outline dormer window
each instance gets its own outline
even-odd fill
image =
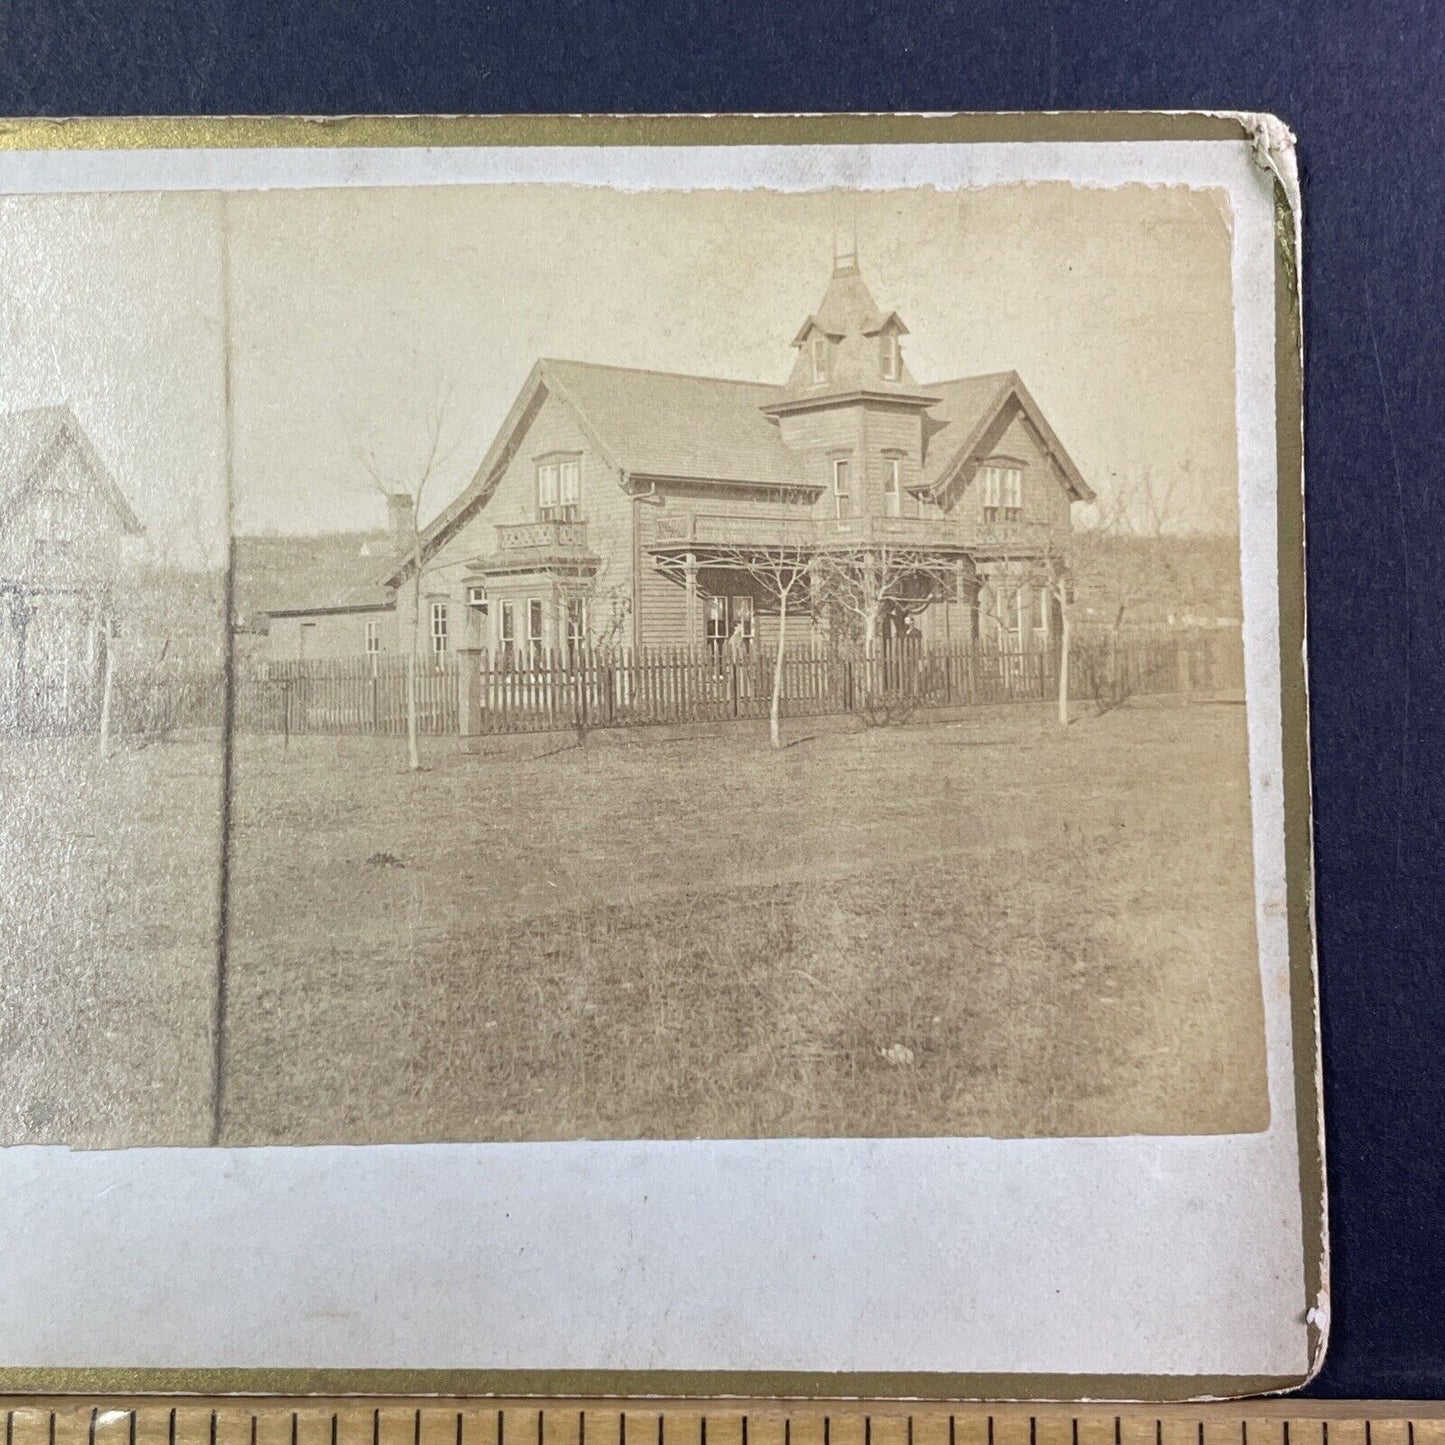
[[[884,379],[891,381],[901,380],[901,349],[899,337],[895,331],[889,330],[881,336],[881,368]]]
[[[1022,470],[1020,466],[1004,462],[990,464],[981,469],[983,514],[986,523],[1015,522],[1022,520]]]
[[[576,520],[580,501],[580,456],[573,454],[555,454],[539,458],[537,464],[537,490],[539,514],[545,520]]]
[[[820,384],[828,380],[828,351],[829,343],[826,336],[815,331],[810,340],[810,355],[811,377],[813,384]]]

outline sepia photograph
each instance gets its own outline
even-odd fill
[[[967,190],[630,190],[547,184],[5,198],[0,305],[15,338],[0,374],[0,767],[25,800],[0,821],[8,889],[23,905],[4,948],[0,1130],[6,1140],[101,1145],[1245,1133],[1269,1125],[1245,707],[1230,202],[1218,188],[1050,183]]]
[[[1165,116],[1091,117],[790,118],[271,120],[43,126],[0,147],[0,875],[0,1235],[24,1241],[0,1266],[0,1367],[61,1389],[81,1370],[131,1371],[136,1389],[418,1389],[429,1393],[864,1394],[1009,1398],[1227,1395],[1300,1383],[1328,1335],[1304,680],[1298,239],[1292,136],[1273,117]]]

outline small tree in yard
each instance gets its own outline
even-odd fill
[[[404,495],[408,500],[410,525],[404,557],[409,581],[411,623],[405,657],[405,709],[408,770],[417,771],[421,768],[419,749],[417,705],[417,667],[423,629],[422,605],[422,579],[425,568],[420,510],[430,486],[444,467],[454,447],[443,448],[442,441],[451,391],[440,389],[427,412],[416,460],[409,467],[385,468],[372,450],[358,451],[358,457],[368,473],[375,489],[387,498]]]
[[[706,566],[746,575],[765,601],[777,608],[778,634],[770,697],[770,744],[775,749],[781,749],[781,703],[790,612],[797,611],[810,591],[815,559],[811,547],[807,543],[780,542],[772,544],[709,547]]]
[[[861,542],[856,545],[827,548],[819,553],[814,564],[815,605],[838,635],[859,637],[863,648],[866,696],[875,694],[879,632],[886,617],[895,612],[912,613],[949,596],[956,573],[956,560],[926,549],[882,542]]]
[[[1126,558],[1120,544],[1132,539],[1157,544],[1174,514],[1175,487],[1158,487],[1147,469],[1135,479],[1119,483],[1108,498],[1095,498],[1094,515],[1087,526],[1045,538],[1040,552],[1028,557],[1022,581],[1041,590],[1050,601],[1059,620],[1057,705],[1059,725],[1068,726],[1075,663],[1086,665],[1095,701],[1104,709],[1118,705],[1127,698],[1119,661],[1124,622],[1140,605],[1167,602],[1178,589],[1167,560],[1152,547],[1144,560]],[[1081,587],[1108,604],[1109,644],[1102,670],[1093,654],[1080,653],[1077,640],[1076,593]]]

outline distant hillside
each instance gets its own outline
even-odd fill
[[[1229,535],[1193,534],[1148,537],[1091,535],[1081,541],[1081,559],[1075,574],[1076,616],[1083,622],[1112,626],[1122,610],[1124,625],[1216,626],[1238,622],[1242,616],[1238,538]]]
[[[239,628],[248,631],[264,630],[267,612],[344,606],[381,600],[381,579],[388,569],[396,544],[388,533],[350,531],[301,536],[244,535],[234,538],[234,586],[233,611]]]
[[[119,643],[123,656],[144,665],[163,662],[218,663],[225,657],[227,634],[224,600],[224,574],[218,571],[192,571],[171,567],[152,567],[144,569],[122,595]]]

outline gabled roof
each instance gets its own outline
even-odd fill
[[[423,549],[428,553],[488,499],[515,455],[538,408],[550,394],[570,408],[587,440],[623,482],[650,479],[690,480],[767,487],[808,487],[801,454],[784,445],[781,429],[766,414],[792,405],[788,388],[768,384],[545,358],[535,364],[469,485],[423,531]],[[1023,409],[1058,462],[1073,497],[1086,500],[1093,496],[1015,372],[964,378],[919,390],[904,373],[904,383],[892,388],[869,381],[869,396],[897,396],[901,402],[923,408],[927,446],[921,490],[948,485],[971,458],[971,450],[1011,404]],[[892,312],[881,316],[871,307],[867,324],[902,326]],[[867,290],[857,276],[858,288],[847,287],[848,304],[861,306]],[[408,570],[404,560],[378,582],[396,585]],[[834,402],[846,394],[828,392]]]
[[[992,434],[1001,431],[1016,414],[1023,414],[1038,433],[1052,460],[1058,465],[1072,500],[1089,501],[1095,496],[1016,372],[1009,371],[935,383],[927,389],[941,400],[925,417],[925,453],[920,490],[940,492],[961,478],[967,481],[992,448]]]
[[[233,540],[233,612],[244,623],[259,614],[277,614],[384,605],[386,595],[381,576],[395,552],[389,535],[384,532],[353,531],[300,536],[238,535]]]
[[[545,379],[590,424],[616,468],[631,476],[688,478],[772,485],[802,484],[801,459],[783,444],[779,430],[759,409],[780,397],[780,387],[761,383],[607,366],[567,360],[546,360],[542,363]]]
[[[67,402],[59,404],[0,413],[0,517],[11,510],[38,481],[41,467],[67,439],[79,452],[92,478],[95,488],[113,510],[123,531],[136,536],[144,530]]]
[[[487,500],[513,457],[537,407],[551,394],[567,405],[601,458],[625,479],[686,479],[757,486],[805,487],[801,457],[784,446],[779,430],[759,409],[780,397],[782,389],[775,385],[548,358],[536,362],[472,479],[463,492],[423,530],[423,546],[428,552]],[[405,565],[394,568],[387,580],[396,584],[406,571]]]

